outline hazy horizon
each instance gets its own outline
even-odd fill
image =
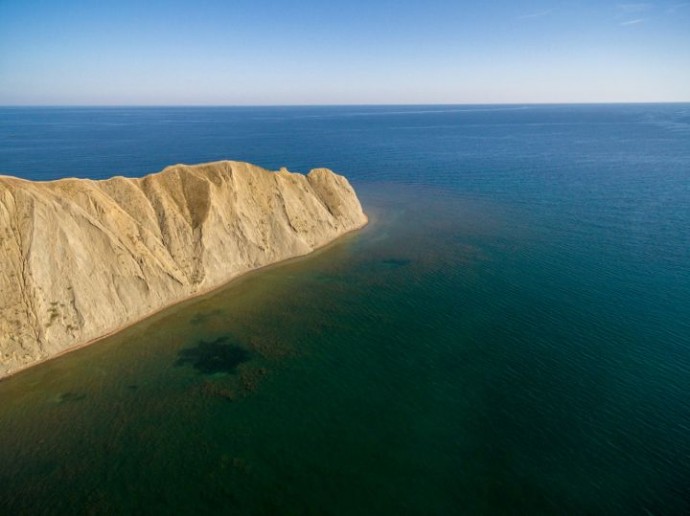
[[[471,103],[399,103],[395,104],[385,103],[370,103],[308,104],[187,104],[0,104],[0,108],[57,108],[151,108],[294,108],[316,108],[323,107],[327,108],[340,107],[483,107],[513,107],[563,106],[612,105],[647,105],[690,104],[690,100],[681,100],[679,101],[655,101],[609,102],[605,101],[599,102],[531,102],[519,103],[515,102]]]

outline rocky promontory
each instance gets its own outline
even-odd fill
[[[246,271],[307,253],[368,222],[356,194],[346,179],[326,169],[314,169],[307,176],[282,169],[275,173],[247,163],[224,161],[193,166],[176,165],[142,178],[115,177],[105,180],[68,179],[46,182],[35,182],[0,175],[0,374],[0,378],[111,333],[169,305],[220,286]]]

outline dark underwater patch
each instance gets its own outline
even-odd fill
[[[227,373],[232,374],[240,364],[249,360],[250,356],[249,352],[241,347],[231,343],[228,336],[220,337],[213,341],[208,341],[200,340],[196,347],[182,349],[178,354],[178,358],[174,365],[178,366],[191,365],[201,373],[204,374]]]
[[[382,261],[383,264],[388,266],[394,268],[402,267],[410,264],[412,260],[408,259],[390,258],[391,259],[386,259]]]
[[[58,397],[58,401],[59,403],[79,401],[85,399],[86,395],[82,393],[68,392],[63,392]]]

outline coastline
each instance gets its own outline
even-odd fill
[[[194,293],[179,299],[147,313],[105,334],[85,342],[63,350],[56,354],[26,365],[0,378],[0,383],[13,377],[22,372],[102,341],[157,315],[171,308],[181,304],[213,293],[228,287],[233,283],[251,274],[258,273],[268,269],[313,256],[316,252],[321,252],[368,226],[371,222],[370,217],[364,212],[365,222],[361,226],[353,228],[339,235],[334,239],[303,254],[294,256],[271,263],[236,274],[223,283]]]

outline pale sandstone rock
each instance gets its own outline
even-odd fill
[[[139,179],[116,177],[107,180],[65,179],[49,182],[33,182],[0,175],[0,378],[113,332],[171,304],[219,286],[242,273],[284,259],[303,255],[368,222],[354,191],[346,179],[326,169],[314,169],[307,175],[291,173],[284,169],[276,174],[247,163],[225,161],[194,166],[178,165]]]

